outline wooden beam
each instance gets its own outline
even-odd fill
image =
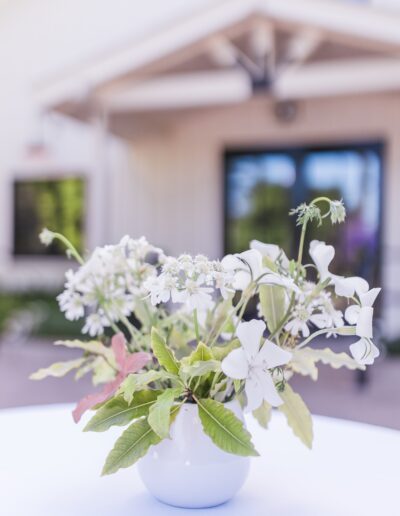
[[[247,74],[237,70],[228,70],[217,72],[200,72],[165,76],[135,84],[123,91],[99,95],[95,98],[111,113],[135,111],[135,112],[159,110],[168,110],[218,105],[246,100],[251,96],[251,85]]]
[[[276,97],[283,99],[294,99],[362,93],[382,92],[400,90],[400,59],[360,59],[354,60],[308,64],[297,70],[288,70],[277,80],[274,86],[274,93]]]

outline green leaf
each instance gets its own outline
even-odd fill
[[[244,456],[256,456],[258,455],[251,441],[251,436],[242,423],[231,410],[225,408],[223,404],[211,399],[197,399],[199,415],[204,431],[219,448],[229,453]]]
[[[167,345],[165,340],[158,332],[155,328],[152,328],[151,335],[151,345],[155,356],[162,367],[169,372],[177,375],[179,371],[179,363],[175,357],[171,349]]]
[[[150,446],[158,444],[161,440],[159,436],[154,432],[145,418],[142,418],[135,421],[125,430],[115,444],[113,448],[107,457],[102,471],[102,475],[112,474],[122,468],[126,468],[132,465],[138,460],[146,454]]]
[[[170,417],[170,412],[176,398],[182,395],[183,389],[181,388],[173,388],[171,389],[167,389],[159,395],[155,403],[151,407],[149,411],[148,422],[155,433],[162,439],[169,437]]]
[[[150,383],[160,380],[169,380],[173,379],[177,380],[175,376],[163,371],[152,370],[142,373],[134,374],[130,374],[124,381],[119,389],[119,393],[123,393],[125,401],[129,404],[132,402],[133,396],[135,392],[143,389]]]
[[[284,391],[279,394],[284,402],[285,403],[277,408],[286,416],[288,424],[292,429],[294,433],[308,448],[312,449],[313,433],[313,428],[311,415],[307,407],[301,397],[291,389],[290,385],[286,383]]]
[[[127,428],[116,442],[113,448],[107,457],[106,462],[103,468],[102,475],[112,474],[122,468],[126,468],[130,466],[146,454],[150,446],[158,444],[162,439],[153,431],[146,418],[138,419]],[[170,425],[174,421],[180,409],[180,405],[172,408],[170,416]]]
[[[264,401],[263,402],[258,409],[254,410],[252,413],[253,415],[260,425],[262,427],[267,430],[272,413],[272,407],[268,402]]]
[[[188,361],[190,365],[195,364],[193,363],[201,361],[203,362],[211,360],[214,358],[213,353],[212,353],[210,348],[203,343],[201,341],[196,348],[191,354],[189,357],[189,361]]]
[[[261,285],[259,289],[260,305],[262,314],[266,321],[269,330],[272,334],[277,328],[279,323],[285,315],[286,307],[285,291],[283,287],[274,285]]]
[[[269,269],[273,272],[278,272],[278,267],[276,263],[270,258],[267,256],[263,256],[262,260],[263,266],[268,268]],[[282,254],[283,250],[282,252],[279,254]]]
[[[335,353],[331,349],[327,348],[323,349],[313,349],[308,347],[302,348],[304,349],[297,350],[297,352],[302,351],[304,356],[308,357],[311,360],[320,361],[324,364],[329,365],[333,368],[336,369],[343,367],[345,367],[351,370],[362,369],[360,370],[365,370],[365,365],[358,364],[354,359],[345,352]]]
[[[49,376],[59,378],[64,376],[71,371],[80,367],[86,362],[87,358],[81,358],[68,361],[55,363],[48,367],[40,369],[34,373],[31,374],[29,378],[32,380],[41,380]]]
[[[318,378],[318,369],[315,364],[316,360],[314,357],[309,356],[309,354],[304,352],[306,348],[301,349],[292,349],[292,358],[290,362],[290,366],[294,372],[300,374],[304,376],[310,376],[313,381],[316,381]]]
[[[88,423],[83,431],[89,431],[102,432],[107,430],[112,426],[124,426],[134,419],[147,415],[150,409],[157,399],[161,391],[149,390],[145,390],[134,393],[132,401],[129,405],[122,396],[118,396],[112,399],[100,408]]]
[[[66,347],[71,348],[81,349],[88,353],[100,355],[104,356],[107,360],[110,363],[114,366],[116,366],[115,357],[113,352],[111,348],[106,346],[100,341],[86,341],[88,342],[77,340],[68,340],[62,341],[60,340],[53,343],[56,345],[61,345]]]
[[[203,376],[211,372],[219,372],[221,369],[221,363],[216,360],[210,360],[206,361],[200,361],[196,362],[192,365],[182,364],[179,375],[186,380],[187,378]]]
[[[240,341],[237,339],[232,340],[232,341],[225,345],[215,345],[213,348],[212,352],[216,360],[222,361],[229,353],[235,349],[240,347]]]
[[[110,365],[102,356],[97,356],[94,361],[92,365],[93,373],[92,379],[93,385],[97,386],[97,385],[110,382],[114,379],[116,375],[116,371]]]

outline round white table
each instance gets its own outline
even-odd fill
[[[400,432],[378,427],[321,417],[314,418],[315,441],[313,452],[307,450],[292,434],[280,414],[274,414],[269,431],[262,430],[253,419],[249,419],[248,424],[261,457],[253,459],[251,471],[247,483],[231,502],[213,509],[192,511],[165,506],[154,499],[145,491],[134,466],[107,477],[100,477],[101,468],[105,457],[122,429],[117,428],[104,433],[83,433],[72,421],[69,404],[52,406],[0,410],[0,515],[7,516],[116,516],[134,515],[143,516],[183,515],[276,516],[396,516],[400,515]]]

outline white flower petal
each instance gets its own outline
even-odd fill
[[[289,264],[289,260],[284,252],[278,245],[274,244],[270,244],[261,242],[257,240],[252,240],[250,243],[250,248],[258,250],[262,255],[267,257],[275,263],[278,259],[283,267],[287,268]]]
[[[262,273],[262,255],[257,249],[251,249],[246,251],[239,254],[238,257],[243,260],[247,263],[252,275],[252,280],[256,280]]]
[[[252,363],[258,354],[261,342],[261,339],[266,328],[265,323],[261,320],[254,319],[247,322],[241,322],[236,330],[236,334],[240,341],[249,362]]]
[[[359,295],[360,299],[361,305],[367,307],[367,306],[372,307],[375,301],[381,290],[381,288],[373,288],[367,292]]]
[[[360,277],[350,277],[346,278],[338,276],[332,276],[333,280],[335,284],[335,291],[338,296],[349,297],[353,297],[355,292],[359,295],[365,293],[369,290],[369,286],[367,281]]]
[[[271,341],[267,339],[262,347],[255,360],[254,363],[256,365],[262,366],[269,369],[288,363],[292,357],[292,353],[284,350]]]
[[[359,318],[360,310],[360,306],[355,304],[348,307],[345,312],[345,318],[348,323],[352,325],[358,324],[357,323]]]
[[[330,276],[329,270],[329,266],[332,261],[334,257],[335,253],[334,246],[328,245],[324,242],[313,240],[310,244],[309,253],[314,262],[317,267],[320,277],[321,281],[323,281]]]
[[[224,257],[223,257],[221,261],[221,266],[222,264],[223,268],[229,271],[234,271],[239,268],[241,268],[243,264],[241,262],[237,257],[237,256],[230,254],[229,254]]]
[[[242,271],[240,270],[235,273],[233,280],[232,285],[235,290],[240,290],[242,291],[246,289],[250,283],[251,282],[251,278],[250,271]],[[244,264],[241,265],[244,266]]]
[[[366,339],[362,338],[355,343],[350,346],[350,351],[353,357],[359,364],[364,365],[370,365],[374,363],[375,358],[376,358],[380,355],[378,348],[370,341]]]
[[[320,329],[327,328],[330,326],[328,317],[326,313],[316,313],[312,315],[311,315],[309,319],[316,327]]]
[[[232,351],[224,358],[221,364],[222,371],[229,377],[235,379],[244,379],[248,377],[249,368],[247,358],[245,353],[243,349],[239,348]]]
[[[222,267],[227,271],[234,272],[234,275],[232,285],[235,290],[244,290],[248,286],[251,281],[251,272],[247,261],[243,261],[240,254],[236,255],[229,254],[225,256],[221,261]]]
[[[274,383],[273,379],[271,375],[268,371],[263,371],[260,369],[256,368],[253,374],[256,378],[261,387],[263,399],[275,407],[282,405],[283,401],[279,395]]]
[[[245,387],[246,398],[247,398],[246,412],[249,412],[259,408],[264,398],[263,388],[262,384],[259,379],[258,375],[252,370],[249,377],[246,382]]]
[[[356,330],[356,335],[361,337],[372,338],[373,334],[373,329],[372,325],[373,317],[373,307],[361,307],[357,323]]]

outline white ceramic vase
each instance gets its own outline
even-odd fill
[[[170,430],[171,439],[165,439],[159,444],[150,448],[146,456],[139,461],[138,466],[140,477],[151,494],[164,503],[174,506],[188,508],[204,508],[219,505],[231,499],[242,486],[248,474],[250,462],[249,457],[242,457],[227,453],[218,448],[204,432],[199,418],[197,405],[187,403],[182,406]],[[235,400],[224,405],[231,410],[243,421],[243,414],[239,403]]]

